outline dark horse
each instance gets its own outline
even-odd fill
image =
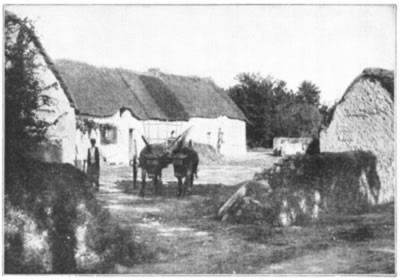
[[[194,176],[197,175],[197,170],[199,159],[197,152],[192,148],[191,141],[189,142],[189,146],[184,146],[185,140],[191,128],[189,128],[175,139],[171,144],[149,144],[143,135],[142,138],[146,145],[139,154],[139,167],[141,167],[142,173],[141,172],[142,182],[139,195],[143,197],[146,184],[146,177],[152,178],[155,194],[158,194],[160,189],[162,173],[162,169],[166,168],[169,164],[173,163],[175,176],[178,180],[178,196],[183,196],[186,194],[187,190],[192,188]],[[136,187],[136,169],[134,165],[134,187]],[[182,188],[182,179],[185,178],[184,186]],[[136,160],[134,158],[133,162],[135,165]]]
[[[141,167],[141,176],[142,182],[140,191],[139,195],[144,197],[144,192],[146,184],[146,178],[147,176],[152,179],[155,192],[155,194],[159,194],[159,188],[161,184],[162,170],[167,167],[171,162],[170,154],[173,146],[175,142],[168,146],[164,144],[149,144],[146,139],[142,135],[142,139],[143,139],[146,145],[142,150],[139,155],[139,167]],[[136,187],[136,177],[134,173],[134,187]],[[136,159],[133,163],[135,164]],[[134,172],[135,174],[135,167]]]

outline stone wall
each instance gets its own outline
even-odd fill
[[[287,155],[294,155],[298,153],[300,154],[304,154],[312,141],[312,138],[295,138],[281,137],[277,137],[273,139],[273,150],[275,154],[280,154],[284,156]]]

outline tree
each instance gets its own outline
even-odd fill
[[[328,105],[322,105],[319,109],[320,113],[322,117],[321,124],[321,129],[328,127],[332,119],[335,108],[336,108],[337,102],[335,102],[333,106],[329,107]]]
[[[12,13],[6,12],[5,19],[5,134],[6,162],[12,161],[16,153],[23,154],[33,145],[43,140],[49,124],[39,119],[36,113],[39,108],[48,105],[52,102],[49,97],[43,94],[45,87],[41,81],[37,79],[37,74],[42,66],[37,58],[39,51],[36,45],[37,41],[34,31],[34,27],[30,21],[26,19],[22,20]]]
[[[21,199],[21,194],[25,188],[29,188],[29,182],[24,181],[25,175],[24,170],[30,162],[26,156],[32,148],[46,138],[46,132],[50,124],[40,119],[37,113],[41,107],[51,105],[51,98],[43,93],[46,88],[44,84],[38,77],[43,66],[39,57],[39,51],[38,42],[34,32],[34,28],[30,21],[26,19],[22,20],[13,14],[6,11],[5,16],[5,194],[14,202]]]
[[[239,83],[233,87],[229,89],[229,95],[243,112],[249,121],[246,127],[248,139],[248,143],[250,147],[261,146],[267,147],[271,144],[274,134],[274,117],[275,111],[276,95],[280,95],[282,91],[285,91],[285,83],[279,80],[275,80],[271,77],[263,78],[259,74],[241,73],[236,78]]]
[[[246,127],[247,128],[248,146],[253,147],[257,146],[270,147],[274,137],[318,137],[319,130],[321,122],[321,116],[318,108],[320,96],[320,92],[317,86],[310,82],[303,81],[296,94],[287,89],[284,81],[270,77],[264,78],[257,74],[242,73],[237,76],[238,84],[229,89],[229,95],[243,112],[249,121]]]
[[[314,106],[307,104],[296,103],[288,107],[287,109],[280,111],[280,113],[282,116],[282,126],[286,127],[286,132],[283,136],[290,137],[309,137],[318,138],[319,131],[319,127],[321,122],[321,116],[318,109]]]
[[[65,187],[64,179],[45,177],[69,167],[59,165],[51,166],[33,160],[26,156],[32,147],[46,139],[46,133],[51,124],[39,118],[38,111],[42,108],[51,104],[51,98],[44,93],[50,86],[46,86],[39,77],[43,70],[42,59],[43,55],[40,43],[35,35],[34,27],[30,21],[26,19],[22,20],[7,11],[5,17],[5,153],[5,193],[8,201],[18,209],[22,209],[32,214],[37,225],[46,229],[49,236],[49,243],[52,259],[52,273],[72,273],[76,271],[75,253],[76,241],[74,233],[74,222],[76,218],[76,205],[74,204],[77,194]],[[16,265],[20,268],[24,263],[17,260]],[[72,172],[68,172],[66,177],[72,181],[71,176]],[[47,207],[51,210],[49,214],[43,210]],[[10,266],[13,260],[8,260]]]
[[[299,100],[299,102],[309,104],[318,107],[320,106],[320,93],[321,93],[319,89],[316,85],[311,82],[307,81],[303,81],[300,85],[298,89],[297,95]]]

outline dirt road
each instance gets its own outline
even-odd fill
[[[177,186],[171,167],[163,173],[164,186],[162,195],[154,196],[152,187],[149,182],[144,199],[137,196],[139,191],[132,188],[131,168],[127,167],[107,167],[102,171],[101,189],[97,196],[104,207],[108,208],[114,220],[122,226],[133,230],[133,239],[142,246],[134,267],[118,263],[110,273],[151,274],[232,274],[239,273],[252,274],[256,273],[269,274],[343,274],[352,273],[363,274],[376,273],[381,274],[394,273],[394,247],[393,206],[389,205],[365,215],[342,217],[327,217],[317,224],[302,227],[274,228],[267,224],[236,224],[222,223],[215,218],[217,210],[242,182],[252,179],[255,172],[270,167],[277,158],[272,157],[266,153],[250,153],[245,157],[233,159],[218,165],[200,165],[198,178],[190,196],[180,199],[176,198]]]

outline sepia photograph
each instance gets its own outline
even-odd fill
[[[10,4],[3,4],[3,101],[2,275],[46,275],[221,276],[396,276],[396,104],[395,100],[397,8],[396,4],[188,4]]]

